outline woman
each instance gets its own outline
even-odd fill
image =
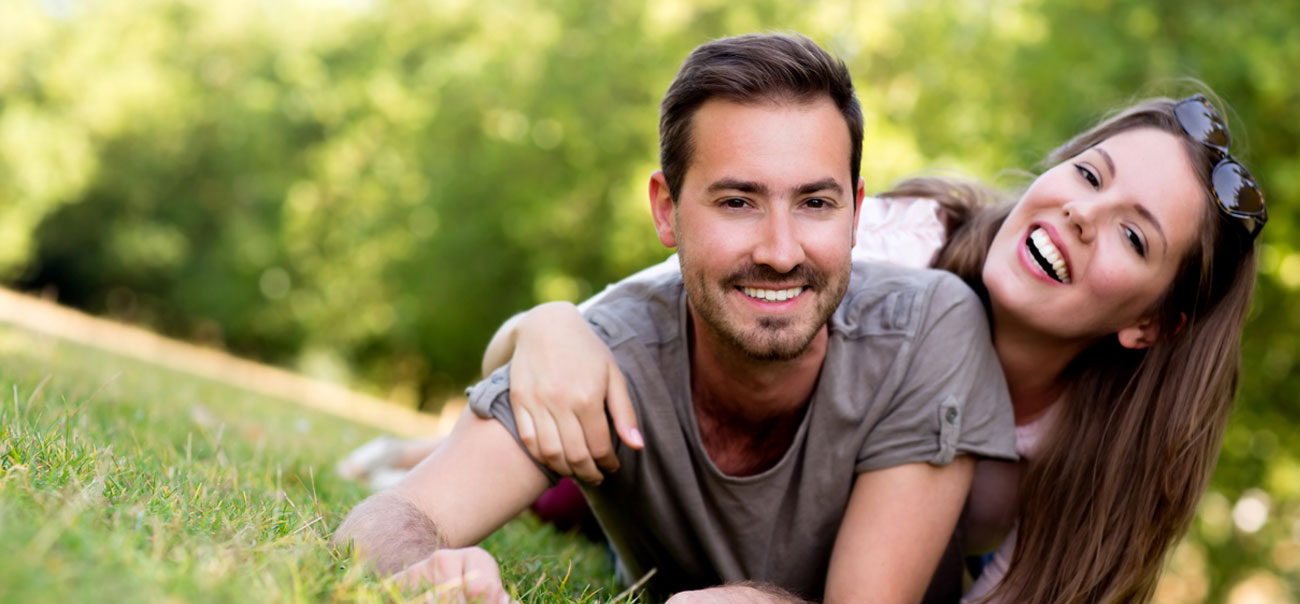
[[[1167,550],[1185,532],[1211,473],[1237,381],[1240,335],[1255,277],[1255,238],[1267,218],[1261,193],[1246,170],[1228,155],[1228,130],[1211,104],[1199,95],[1180,101],[1153,99],[1130,107],[1066,143],[1048,158],[1053,166],[1038,177],[1015,204],[982,205],[997,195],[977,187],[935,179],[912,179],[884,196],[887,210],[914,213],[914,203],[940,205],[948,236],[931,265],[959,274],[986,302],[996,348],[1012,395],[1022,462],[1008,472],[990,464],[977,470],[967,523],[974,535],[1002,535],[1012,530],[966,598],[1008,602],[1125,602],[1150,599]],[[513,350],[512,399],[521,434],[533,454],[559,472],[598,480],[596,465],[614,470],[603,401],[624,443],[639,448],[635,418],[610,355],[569,304],[540,306],[502,327],[484,362],[494,368]],[[674,270],[671,263],[647,270]],[[859,232],[860,245],[873,240]]]

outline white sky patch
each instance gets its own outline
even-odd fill
[[[1270,497],[1260,489],[1248,489],[1233,507],[1232,515],[1235,526],[1244,533],[1254,533],[1260,530],[1267,522],[1270,508]]]

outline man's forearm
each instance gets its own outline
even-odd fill
[[[336,547],[344,548],[351,543],[361,557],[382,574],[394,574],[425,558],[446,545],[445,540],[433,522],[414,505],[404,498],[390,491],[378,493],[366,499],[353,510],[339,528],[333,539]]]
[[[695,591],[677,593],[667,604],[807,604],[808,602],[786,591],[769,584],[746,581],[738,583]]]

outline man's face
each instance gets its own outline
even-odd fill
[[[657,230],[664,245],[678,248],[684,282],[697,325],[750,358],[769,362],[797,358],[822,329],[843,296],[850,274],[850,254],[862,184],[850,182],[849,159],[852,148],[844,118],[828,98],[807,102],[741,104],[714,99],[701,106],[692,119],[693,154],[677,203],[673,205],[661,172],[652,177],[650,191]]]

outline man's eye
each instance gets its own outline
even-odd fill
[[[1087,167],[1081,164],[1076,164],[1075,167],[1083,178],[1087,180],[1094,189],[1100,189],[1100,182],[1097,176]]]
[[[726,207],[736,209],[741,209],[746,207],[747,203],[744,199],[738,198],[725,199],[723,203]]]
[[[828,207],[829,203],[825,199],[817,198],[813,198],[806,201],[805,204],[809,207],[813,209],[820,209]]]

